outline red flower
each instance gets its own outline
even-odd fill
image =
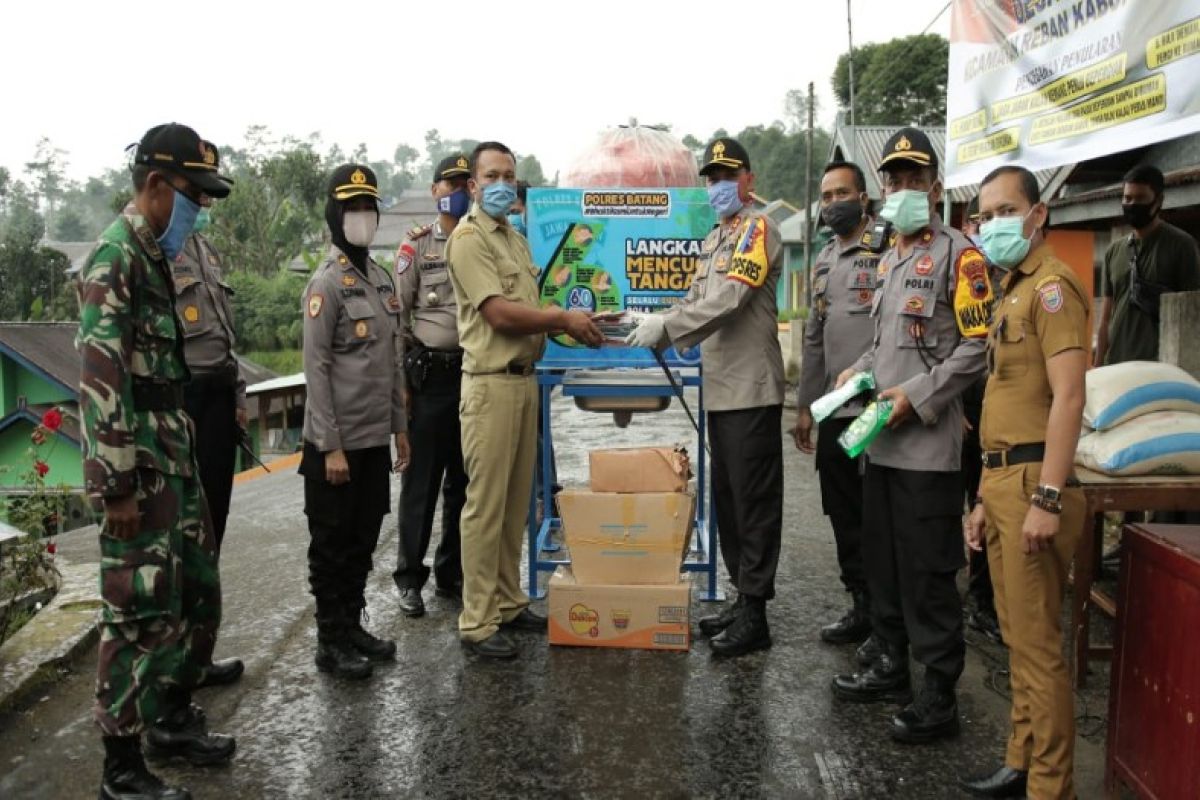
[[[56,553],[56,543],[53,542],[49,542],[46,547],[47,552],[52,555]]]
[[[50,471],[50,466],[45,462],[39,459],[35,461],[34,468],[39,477],[43,477]]]
[[[55,431],[61,426],[63,419],[62,413],[56,408],[52,408],[45,412],[42,418],[42,425],[50,431]]]
[[[45,441],[45,433],[43,428],[39,426],[40,427],[35,428],[31,436],[31,441],[36,445],[42,445]]]

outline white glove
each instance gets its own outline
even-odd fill
[[[625,343],[632,347],[656,348],[663,339],[665,332],[665,319],[660,315],[650,315],[645,317],[631,333],[625,338]]]

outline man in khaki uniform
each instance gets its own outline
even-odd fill
[[[809,405],[832,388],[838,375],[871,346],[875,324],[870,316],[880,253],[886,243],[872,243],[870,232],[874,220],[865,213],[869,202],[864,174],[858,165],[844,161],[827,164],[821,183],[821,216],[835,235],[818,255],[813,267],[813,304],[805,327],[795,443],[803,453],[815,453],[824,513],[829,516],[833,529],[842,581],[854,604],[840,619],[820,629],[821,640],[833,644],[860,643],[869,636],[871,630],[867,587],[862,560],[862,482],[858,459],[849,458],[836,441],[862,409],[862,402],[850,403],[820,423],[817,443],[811,442],[814,424]],[[873,646],[863,648],[864,659],[870,664]]]
[[[645,318],[626,340],[630,345],[657,348],[673,343],[679,350],[701,344],[704,395],[712,454],[712,485],[723,561],[738,592],[738,600],[719,615],[699,620],[700,631],[711,638],[713,655],[737,656],[772,645],[764,605],[772,599],[781,541],[783,486],[781,418],[784,387],[784,369],[777,331],[776,286],[783,266],[780,233],[770,218],[749,207],[754,180],[747,151],[735,139],[719,138],[707,145],[701,174],[707,178],[710,201],[719,219],[703,243],[701,259],[686,298],[677,306],[663,313]]]
[[[393,578],[400,593],[399,606],[404,615],[417,618],[426,612],[421,592],[431,573],[423,562],[429,546],[439,491],[443,495],[442,534],[435,556],[433,571],[438,596],[457,598],[461,596],[460,517],[466,496],[467,477],[463,464],[459,415],[462,357],[456,323],[457,309],[445,255],[447,239],[472,203],[467,188],[469,161],[464,153],[447,156],[437,165],[431,190],[440,212],[433,223],[408,232],[397,253],[395,265],[400,329],[405,345],[405,372],[412,462],[403,479],[399,511],[398,559]]]
[[[836,675],[831,686],[836,697],[855,702],[899,702],[907,705],[893,720],[891,735],[900,742],[921,743],[958,734],[959,726],[955,688],[964,666],[962,607],[954,576],[964,564],[961,530],[963,503],[961,448],[963,428],[962,392],[985,372],[986,326],[994,299],[983,256],[960,231],[945,227],[933,213],[942,195],[936,155],[927,136],[917,128],[902,128],[887,141],[880,158],[886,202],[879,215],[895,226],[895,244],[881,257],[872,314],[875,321],[874,346],[838,378],[840,384],[859,370],[873,370],[880,397],[894,404],[886,429],[868,446],[864,471],[863,551],[871,602],[872,630],[883,651],[872,665],[860,673]],[[925,669],[923,686],[914,700],[909,672],[909,651]]]
[[[1066,579],[1081,529],[1085,505],[1081,489],[1070,487],[1074,454],[1081,429],[1090,328],[1088,320],[1089,297],[1070,268],[1057,259],[1041,233],[1049,218],[1033,174],[1021,167],[1004,166],[987,175],[979,189],[983,247],[989,261],[1008,272],[988,339],[988,378],[980,427],[985,466],[980,495],[964,530],[968,546],[978,551],[985,539],[1000,626],[1010,650],[1012,697],[1011,729],[1003,766],[993,774],[962,783],[972,795],[991,797],[1073,798],[1074,709],[1072,687],[1062,652],[1061,611]]]
[[[182,323],[185,357],[191,378],[184,388],[184,407],[195,428],[195,447],[201,482],[212,521],[218,557],[227,523],[235,469],[237,444],[247,423],[245,388],[233,347],[236,341],[232,301],[233,290],[223,279],[220,259],[214,246],[203,234],[209,223],[209,208],[201,208],[191,234],[172,263],[176,313]],[[243,662],[237,657],[205,664],[201,686],[223,685],[236,681],[244,671]],[[216,147],[207,142],[215,165],[219,170],[219,155]]]
[[[529,599],[520,586],[519,564],[531,494],[536,444],[538,394],[534,365],[544,348],[546,334],[563,332],[590,346],[599,346],[603,336],[584,312],[538,307],[537,273],[527,241],[509,226],[506,217],[516,195],[515,157],[510,149],[498,142],[483,142],[471,153],[469,189],[476,203],[448,239],[446,257],[458,304],[458,330],[464,354],[460,409],[463,455],[469,482],[461,523],[463,607],[459,620],[460,637],[468,651],[487,658],[513,658],[518,651],[507,630],[545,631],[546,618],[528,608]]]

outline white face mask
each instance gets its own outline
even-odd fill
[[[343,232],[348,243],[359,247],[367,247],[373,242],[378,226],[378,216],[376,212],[364,210],[362,211],[346,211],[343,216]]]

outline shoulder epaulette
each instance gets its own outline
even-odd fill
[[[407,238],[411,241],[415,241],[429,234],[433,228],[433,224],[422,226],[414,226],[407,234]]]

